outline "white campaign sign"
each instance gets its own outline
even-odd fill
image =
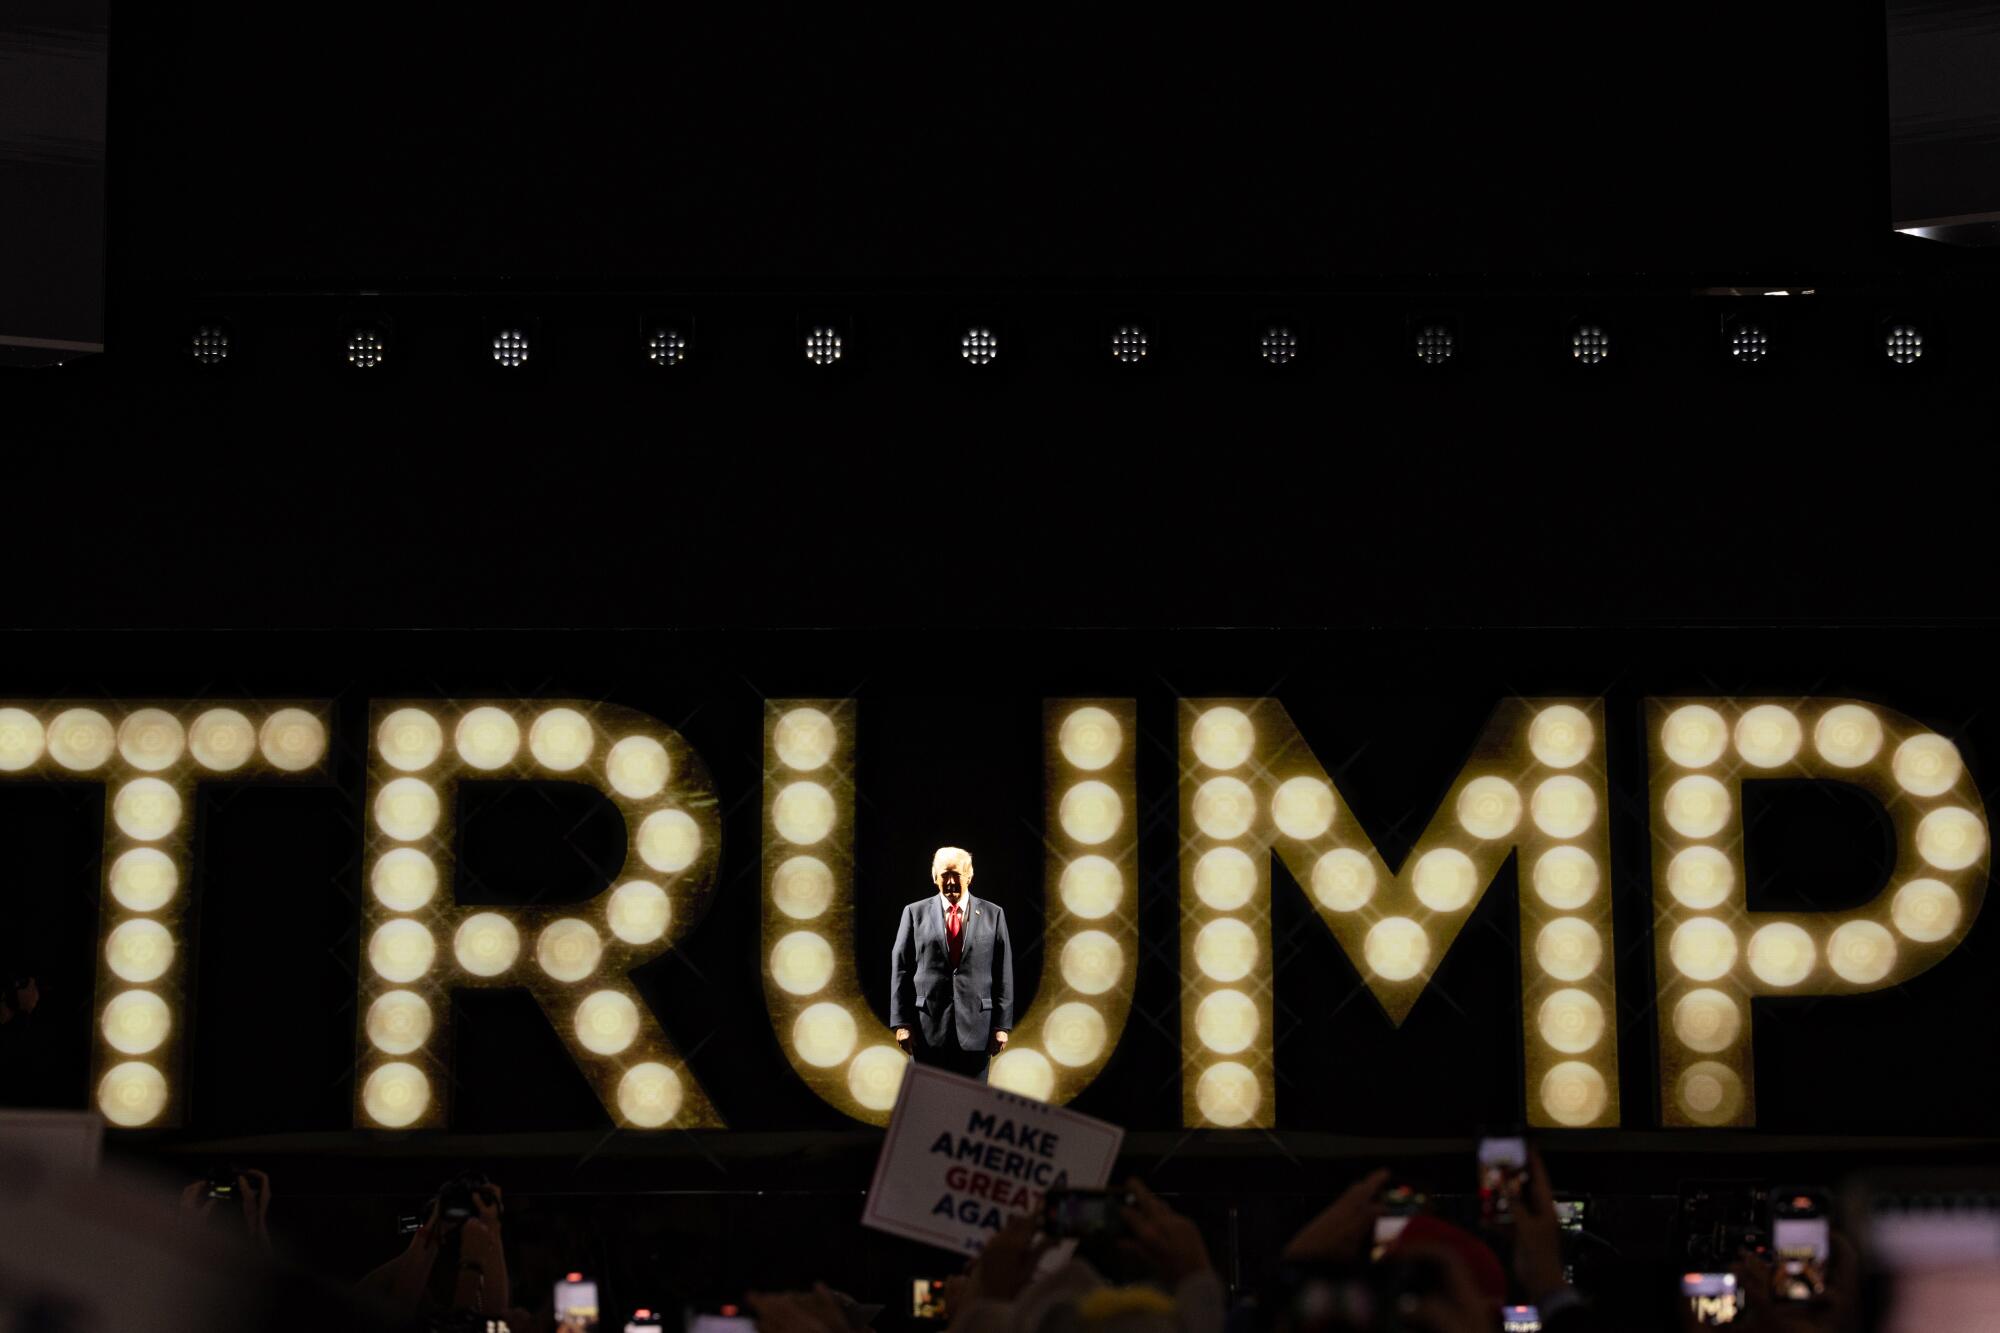
[[[905,1075],[861,1219],[866,1226],[964,1254],[977,1254],[987,1239],[1015,1214],[1040,1210],[1044,1193],[1055,1187],[1096,1189],[1106,1185],[1124,1134],[1115,1125],[921,1065],[911,1065]]]

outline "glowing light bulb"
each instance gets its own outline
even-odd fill
[[[75,771],[93,771],[109,760],[115,745],[115,734],[109,721],[102,714],[87,708],[65,710],[53,719],[46,734],[47,753],[62,767]]]
[[[1460,792],[1456,804],[1456,813],[1460,825],[1475,837],[1488,840],[1504,837],[1513,832],[1520,819],[1522,803],[1518,790],[1504,778],[1485,776],[1471,780]]]
[[[1233,1061],[1223,1061],[1207,1067],[1196,1082],[1196,1106],[1205,1120],[1221,1127],[1232,1127],[1247,1124],[1256,1114],[1262,1102],[1262,1091],[1258,1079],[1248,1067]]]
[[[40,720],[26,710],[11,708],[0,709],[0,772],[20,772],[30,767],[43,755],[46,745],[46,736]]]
[[[642,822],[636,838],[637,849],[642,860],[655,871],[672,874],[684,870],[696,860],[702,848],[702,830],[693,818],[682,810],[670,808],[650,813]]]
[[[1543,1001],[1537,1012],[1537,1028],[1544,1042],[1557,1051],[1567,1054],[1581,1054],[1594,1048],[1601,1039],[1605,1025],[1604,1011],[1598,1000],[1586,991],[1568,987],[1555,990]]]
[[[773,729],[773,747],[781,763],[792,770],[804,772],[815,771],[829,762],[837,747],[838,733],[835,724],[827,714],[817,708],[803,707],[789,710],[778,718]]]
[[[876,1045],[864,1049],[855,1056],[848,1069],[849,1092],[860,1106],[873,1111],[889,1111],[895,1106],[909,1061],[899,1048],[888,1045]]]
[[[671,773],[671,762],[665,747],[657,740],[644,736],[628,736],[613,745],[605,758],[607,782],[617,794],[633,800],[646,800],[658,795],[665,789]]]
[[[1698,917],[1687,920],[1676,928],[1669,942],[1669,957],[1676,969],[1691,980],[1714,981],[1727,974],[1736,965],[1737,939],[1725,924],[1713,918]]]
[[[1204,1047],[1219,1054],[1235,1054],[1246,1050],[1255,1039],[1260,1027],[1260,1017],[1254,1002],[1242,992],[1234,989],[1218,989],[1203,998],[1196,1011],[1195,1026],[1198,1038]]]
[[[781,837],[794,844],[809,845],[819,842],[831,831],[835,816],[835,803],[830,793],[814,781],[795,781],[781,788],[774,801],[772,811],[774,827]]]
[[[378,975],[391,982],[405,984],[417,980],[430,970],[435,956],[435,940],[424,926],[407,918],[384,922],[371,936],[368,953],[371,966]]]
[[[1386,980],[1409,981],[1424,971],[1429,957],[1429,941],[1421,926],[1409,918],[1392,916],[1378,921],[1369,930],[1364,940],[1364,959],[1372,972]]]
[[[1596,795],[1588,784],[1575,776],[1561,775],[1544,780],[1533,791],[1530,802],[1531,816],[1536,827],[1549,836],[1561,839],[1576,838],[1592,826],[1597,814]]]
[[[1735,1043],[1741,1027],[1741,1012],[1735,1002],[1721,991],[1706,987],[1689,990],[1677,1001],[1672,1016],[1672,1025],[1676,1036],[1682,1044],[1699,1053],[1711,1054],[1726,1050]]]
[[[430,1105],[430,1089],[427,1077],[414,1065],[399,1060],[382,1064],[370,1073],[364,1084],[362,1097],[364,1110],[373,1122],[387,1128],[406,1128],[421,1119]]]
[[[1941,735],[1925,733],[1908,737],[1897,748],[1892,758],[1892,771],[1897,784],[1913,795],[1928,797],[1942,795],[1956,785],[1963,771],[1963,763],[1955,744]]]
[[[1894,938],[1886,928],[1873,921],[1855,920],[1843,923],[1833,931],[1827,942],[1827,963],[1837,976],[1854,984],[1866,985],[1878,982],[1888,975],[1895,963],[1897,952]]]
[[[371,875],[371,888],[378,900],[393,911],[414,912],[430,902],[438,887],[439,878],[436,866],[428,855],[416,848],[396,848],[385,853],[375,862]]]
[[[1683,905],[1699,910],[1708,910],[1721,905],[1731,896],[1735,883],[1735,869],[1725,853],[1713,847],[1693,846],[1678,852],[1669,863],[1666,874],[1669,893]]]
[[[441,802],[435,789],[421,778],[401,777],[384,784],[378,793],[374,805],[376,824],[387,836],[398,841],[412,841],[429,836],[435,829],[441,816]]]
[[[1196,964],[1203,974],[1216,981],[1235,982],[1246,976],[1255,964],[1259,951],[1257,937],[1247,924],[1234,918],[1220,918],[1203,926],[1194,939],[1193,951]]]
[[[831,979],[834,967],[834,956],[831,946],[822,936],[810,931],[801,930],[788,933],[779,939],[773,948],[770,959],[772,978],[780,988],[794,995],[810,995],[822,989]]]
[[[1119,795],[1112,787],[1100,781],[1088,780],[1069,787],[1059,802],[1059,821],[1066,834],[1076,841],[1088,845],[1098,845],[1108,840],[1122,824],[1123,808]]]
[[[1538,934],[1536,942],[1536,961],[1548,975],[1562,981],[1579,981],[1592,974],[1602,958],[1602,939],[1590,924],[1576,917],[1560,917],[1546,924]]]
[[[1950,937],[1958,928],[1962,910],[1959,899],[1951,887],[1937,879],[1920,878],[1908,882],[1898,890],[1892,901],[1892,923],[1904,937],[1918,943],[1935,943]]]
[[[1591,1065],[1578,1061],[1564,1061],[1553,1066],[1545,1074],[1540,1087],[1541,1102],[1547,1114],[1559,1124],[1570,1127],[1593,1125],[1603,1115],[1608,1103],[1608,1089],[1602,1074]]]
[[[1583,849],[1571,846],[1559,846],[1550,849],[1537,858],[1531,870],[1533,892],[1547,905],[1562,910],[1575,910],[1584,906],[1594,897],[1600,882],[1600,870],[1594,858]]]
[[[1042,1040],[1050,1059],[1067,1067],[1078,1068],[1091,1064],[1102,1054],[1107,1042],[1107,1030],[1103,1017],[1093,1006],[1079,1001],[1071,1001],[1057,1006],[1050,1014],[1043,1030]]]
[[[812,920],[823,914],[830,904],[834,888],[832,870],[816,857],[801,855],[792,857],[783,862],[773,874],[772,887],[773,902],[785,915],[800,920]]]
[[[132,990],[119,993],[107,1004],[101,1018],[101,1030],[107,1044],[123,1055],[142,1055],[151,1052],[164,1043],[172,1027],[171,1013],[165,1001],[150,991]]]
[[[1529,729],[1529,749],[1541,763],[1558,768],[1573,767],[1589,755],[1594,743],[1594,729],[1588,715],[1571,705],[1554,705],[1540,711],[1531,722]]]
[[[428,1003],[419,995],[411,991],[398,989],[385,992],[372,1003],[364,1021],[370,1043],[387,1055],[407,1055],[420,1050],[427,1042],[433,1027],[433,1017]]]
[[[573,708],[560,707],[543,711],[531,725],[528,738],[529,751],[541,766],[554,772],[572,772],[587,762],[595,746],[595,733],[589,720]]]
[[[1748,943],[1747,960],[1751,972],[1768,985],[1783,987],[1795,985],[1811,974],[1816,962],[1816,950],[1813,938],[1802,928],[1788,921],[1765,925],[1753,933]]]
[[[1059,895],[1066,909],[1077,917],[1095,920],[1110,915],[1120,903],[1123,893],[1123,879],[1117,865],[1103,856],[1087,855],[1070,862],[1063,870],[1059,883]]]
[[[592,1053],[606,1056],[619,1054],[629,1048],[637,1038],[640,1026],[640,1017],[634,1001],[624,993],[602,989],[586,997],[579,1005],[574,1016],[574,1028],[580,1045]]]
[[[1872,761],[1880,751],[1885,738],[1880,718],[1871,710],[1858,705],[1846,704],[1833,707],[1821,715],[1814,728],[1814,746],[1823,759],[1837,767],[1858,768]]]
[[[814,1067],[831,1068],[847,1060],[852,1053],[857,1040],[857,1029],[852,1015],[841,1005],[826,1000],[807,1006],[798,1016],[793,1027],[793,1046],[800,1058]]]
[[[170,767],[181,757],[185,747],[185,733],[181,723],[170,713],[156,709],[139,709],[126,717],[117,730],[118,752],[131,767],[148,772],[157,772]]]
[[[1470,903],[1479,886],[1477,871],[1471,859],[1461,851],[1449,847],[1430,850],[1418,859],[1412,874],[1413,890],[1420,902],[1433,911],[1449,912],[1462,910]]]
[[[140,918],[125,921],[114,927],[107,937],[105,949],[107,966],[112,973],[123,981],[141,985],[158,980],[172,967],[176,951],[174,939],[165,927],[153,920]]]
[[[511,920],[495,912],[481,912],[468,917],[459,927],[454,938],[454,954],[461,968],[475,976],[489,978],[501,975],[513,967],[521,952],[519,931]]]
[[[665,934],[671,920],[671,900],[659,886],[644,880],[633,880],[616,887],[607,903],[607,924],[615,937],[629,944],[640,945],[654,943]]]
[[[401,772],[419,772],[433,764],[442,753],[443,735],[441,726],[433,716],[421,709],[406,708],[392,711],[377,728],[377,748],[386,763]]]
[[[315,766],[325,754],[327,743],[326,727],[319,718],[304,709],[287,708],[274,711],[265,721],[259,733],[259,747],[267,762],[281,772],[303,772]]]
[[[167,836],[178,827],[182,814],[182,803],[178,791],[168,783],[156,778],[137,778],[123,785],[114,798],[113,811],[115,824],[128,836],[139,841],[155,841]]]
[[[622,1075],[617,1091],[618,1108],[628,1124],[638,1128],[659,1128],[671,1123],[680,1108],[683,1094],[679,1077],[673,1069],[663,1064],[648,1061],[633,1065]]]
[[[1111,935],[1096,930],[1084,930],[1071,937],[1061,951],[1059,969],[1064,982],[1082,994],[1095,995],[1109,991],[1122,976],[1123,966],[1122,948]]]
[[[454,745],[462,761],[472,768],[484,771],[496,771],[513,762],[520,751],[521,737],[519,724],[509,713],[495,706],[480,706],[470,710],[462,716],[454,732]]]
[[[1206,852],[1197,860],[1193,873],[1193,887],[1202,902],[1219,911],[1235,910],[1249,901],[1257,886],[1256,866],[1246,853],[1235,847],[1215,847]]]
[[[1802,745],[1803,733],[1799,720],[1789,709],[1773,704],[1764,704],[1747,709],[1737,721],[1734,734],[1736,749],[1745,762],[1755,767],[1767,769],[1779,767],[1795,759]]]
[[[155,911],[172,900],[178,889],[179,878],[177,865],[169,855],[157,848],[139,847],[124,852],[114,861],[108,877],[110,891],[117,902],[129,910],[137,912]]]
[[[114,1066],[105,1073],[98,1085],[97,1105],[108,1122],[124,1128],[136,1128],[152,1123],[164,1112],[168,1098],[167,1086],[161,1073],[152,1066],[140,1061],[127,1061]]]
[[[1726,723],[1717,711],[1705,705],[1693,704],[1676,709],[1666,719],[1662,728],[1662,748],[1672,762],[1683,768],[1703,768],[1719,759],[1728,743],[1729,733]]]
[[[234,771],[248,762],[256,752],[257,732],[247,717],[236,709],[218,708],[201,713],[188,730],[188,749],[203,767],[219,772]]]
[[[1682,836],[1692,838],[1709,838],[1721,831],[1730,819],[1732,805],[1726,788],[1716,779],[1703,775],[1691,775],[1677,780],[1668,789],[1663,802],[1663,812],[1669,825]]]
[[[1101,770],[1113,762],[1121,751],[1123,742],[1122,727],[1116,717],[1107,710],[1087,705],[1070,713],[1060,724],[1058,735],[1059,748],[1067,761],[1075,767],[1089,771]]]
[[[577,918],[562,918],[553,922],[540,933],[537,945],[537,960],[544,972],[557,981],[572,983],[583,980],[595,972],[601,960],[602,944],[597,931],[587,922]]]
[[[1715,1061],[1700,1061],[1688,1066],[1677,1081],[1676,1096],[1688,1117],[1698,1123],[1708,1125],[1724,1124],[1733,1120],[1741,1106],[1743,1091],[1740,1077],[1727,1066]]]
[[[1255,815],[1256,803],[1249,787],[1239,779],[1224,776],[1210,779],[1197,788],[1193,798],[1193,816],[1197,825],[1208,837],[1221,841],[1233,840],[1247,832]]]
[[[1958,870],[1971,866],[1984,856],[1987,848],[1987,834],[1983,822],[1969,810],[1961,807],[1941,807],[1931,811],[1919,822],[1915,839],[1918,854],[1929,864],[1942,870]]]
[[[1336,817],[1337,805],[1333,790],[1324,780],[1309,776],[1296,776],[1281,783],[1272,796],[1271,809],[1274,824],[1287,836],[1302,841],[1318,838],[1328,831]]]
[[[1377,884],[1377,875],[1373,865],[1364,854],[1350,848],[1337,848],[1317,858],[1311,873],[1311,890],[1317,901],[1329,910],[1337,912],[1357,911],[1371,900]]]
[[[1221,706],[1204,711],[1191,727],[1191,744],[1199,761],[1205,766],[1224,771],[1236,768],[1248,759],[1255,743],[1255,729],[1247,715],[1235,707]]]
[[[1055,1072],[1047,1057],[1036,1051],[1011,1045],[994,1058],[988,1068],[987,1082],[992,1086],[1037,1101],[1049,1101],[1054,1093]]]

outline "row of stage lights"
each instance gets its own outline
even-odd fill
[[[1745,367],[1766,363],[1773,356],[1775,335],[1772,326],[1750,318],[1728,322],[1722,335],[1722,351],[1728,361]],[[1560,350],[1577,366],[1596,367],[1613,363],[1617,344],[1604,324],[1580,320],[1570,325]],[[390,361],[392,346],[385,327],[358,325],[345,332],[342,353],[346,366],[358,371],[378,370]],[[1911,322],[1889,322],[1882,327],[1878,349],[1890,365],[1909,368],[1922,364],[1926,349],[1925,331]],[[1419,365],[1447,367],[1457,358],[1459,338],[1450,324],[1429,322],[1413,330],[1409,349]],[[528,366],[540,348],[526,327],[510,325],[495,328],[490,336],[490,360],[497,369],[518,371]],[[1123,323],[1110,330],[1106,346],[1113,364],[1140,367],[1155,355],[1156,336],[1145,323]],[[833,368],[849,357],[849,337],[837,326],[822,323],[806,329],[798,345],[807,366]],[[664,325],[647,329],[639,350],[646,364],[664,369],[687,364],[691,341],[684,330]],[[220,367],[229,363],[234,342],[226,325],[206,322],[193,329],[187,349],[194,363]],[[1286,324],[1270,324],[1258,336],[1257,351],[1263,364],[1277,369],[1299,361],[1303,347],[1298,332]],[[1002,357],[1002,340],[993,328],[977,324],[964,329],[958,339],[958,357],[969,367],[991,367]]]

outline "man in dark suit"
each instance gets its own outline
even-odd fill
[[[892,956],[891,1022],[899,1045],[917,1061],[983,1080],[989,1059],[1004,1048],[1013,1019],[1012,957],[1004,910],[992,902],[973,898],[969,891],[973,870],[970,854],[958,847],[939,848],[933,859],[933,881],[939,892],[905,907]]]

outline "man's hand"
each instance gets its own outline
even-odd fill
[[[1014,1299],[1033,1275],[1051,1241],[1050,1237],[1037,1234],[1039,1218],[1032,1214],[1017,1214],[988,1240],[968,1273],[969,1299],[1005,1301]]]
[[[1126,1183],[1137,1202],[1123,1212],[1125,1223],[1131,1235],[1120,1243],[1121,1248],[1146,1260],[1160,1275],[1169,1287],[1177,1286],[1183,1279],[1211,1268],[1211,1261],[1198,1228],[1187,1218],[1171,1209],[1142,1182],[1135,1178]]]
[[[1296,1262],[1338,1262],[1357,1263],[1364,1259],[1380,1209],[1378,1197],[1390,1177],[1389,1169],[1376,1170],[1355,1183],[1295,1235],[1282,1252],[1284,1260]]]
[[[1003,1030],[995,1030],[989,1042],[988,1051],[989,1056],[997,1056],[1004,1048],[1008,1040],[1008,1033]]]
[[[906,1027],[897,1027],[895,1031],[895,1040],[898,1046],[908,1055],[912,1054],[911,1030]]]
[[[1561,1233],[1551,1188],[1539,1153],[1531,1147],[1528,1153],[1528,1172],[1514,1223],[1513,1269],[1528,1296],[1536,1304],[1565,1285],[1561,1252]]]
[[[205,1179],[191,1183],[180,1193],[180,1207],[183,1212],[191,1213],[200,1218],[205,1218],[213,1211],[216,1201],[208,1196],[209,1184]]]
[[[247,1229],[252,1238],[268,1250],[270,1245],[267,1223],[271,1193],[268,1175],[260,1170],[250,1169],[237,1177],[237,1187],[245,1217]]]

